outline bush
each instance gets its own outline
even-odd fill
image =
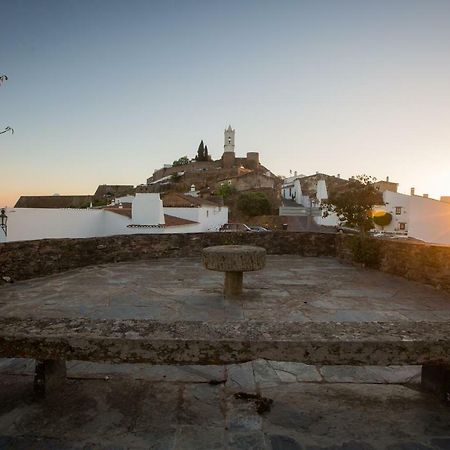
[[[391,214],[386,212],[385,214],[381,215],[373,215],[373,222],[377,225],[383,227],[387,226],[391,223],[392,219],[392,215]]]
[[[380,264],[380,241],[373,239],[368,238],[361,236],[356,236],[352,239],[351,248],[354,261],[362,264],[367,267],[378,268]]]
[[[179,166],[189,164],[189,158],[187,156],[183,156],[173,162],[173,166]]]
[[[217,195],[222,197],[224,200],[228,197],[234,193],[235,193],[235,189],[231,184],[227,183],[222,183],[219,188],[218,188],[216,193]]]
[[[247,193],[240,194],[237,204],[238,210],[245,215],[251,217],[262,215],[270,214],[271,210],[271,206],[269,200],[265,194],[260,192],[251,192]]]

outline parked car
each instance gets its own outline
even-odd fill
[[[229,223],[222,225],[222,226],[219,231],[224,232],[252,232],[251,228],[244,224],[240,223]]]
[[[252,232],[266,232],[270,231],[270,230],[262,226],[250,225],[249,228],[250,228]]]

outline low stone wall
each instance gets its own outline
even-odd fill
[[[376,239],[369,239],[370,247],[369,264],[364,264],[364,261],[355,261],[355,242],[359,237],[352,235],[336,235],[336,257],[351,262],[355,262],[375,268],[384,272],[397,275],[416,281],[431,285],[437,288],[450,292],[450,246],[429,244],[402,240]]]
[[[211,233],[144,235],[121,235],[108,237],[77,239],[53,239],[4,243],[0,245],[0,277],[9,277],[14,280],[21,280],[48,275],[90,265],[166,257],[200,256],[203,248],[215,245],[240,244],[263,246],[269,254],[293,254],[303,256],[326,256],[337,257],[342,260],[367,266],[386,272],[431,285],[437,288],[450,292],[450,246],[441,246],[407,241],[370,239],[370,257],[365,262],[355,254],[355,242],[358,236],[324,233],[311,233],[277,231],[266,233]]]
[[[263,246],[269,254],[295,254],[305,256],[336,256],[335,235],[322,233],[292,233],[279,231],[268,233],[205,233],[183,234],[141,235],[121,235],[97,238],[71,239],[54,239],[14,242],[0,244],[0,278],[5,276],[15,280],[22,280],[51,274],[90,265],[166,257],[200,256],[203,248],[215,245],[240,244]]]

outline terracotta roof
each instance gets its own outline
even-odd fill
[[[164,195],[162,199],[164,207],[190,207],[213,206],[218,206],[216,203],[200,198],[188,195],[177,193],[172,192]]]
[[[186,219],[181,218],[166,214],[164,214],[165,222],[164,227],[168,227],[185,225],[192,224],[197,224],[198,222],[193,221]],[[125,216],[131,219],[132,215],[131,208],[108,207],[103,209],[120,215]],[[131,226],[138,227],[146,227],[146,225],[141,225],[137,224],[135,225],[131,224]],[[152,225],[155,226],[160,226],[158,225]]]
[[[15,205],[16,208],[85,208],[89,206],[91,201],[93,201],[93,196],[89,195],[53,195],[49,196],[21,196]]]
[[[117,214],[131,218],[132,216],[131,208],[127,208],[109,207],[105,207],[104,210],[116,213]]]
[[[164,214],[165,220],[165,225],[166,227],[192,224],[197,224],[198,222],[193,221],[186,219],[181,218],[166,214]]]

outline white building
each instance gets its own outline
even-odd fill
[[[402,235],[432,243],[445,244],[450,244],[450,204],[447,197],[441,197],[441,201],[430,198],[426,195],[422,196],[416,196],[413,188],[410,195],[402,194],[397,192],[398,184],[390,181],[388,176],[385,180],[379,181],[374,184],[382,194],[384,205],[377,206],[374,210],[382,210],[388,212],[392,215],[392,222],[387,226],[383,227],[376,225],[376,229],[389,234]],[[339,225],[339,220],[335,213],[325,215],[320,207],[321,201],[328,199],[328,192],[333,185],[346,182],[338,176],[334,177],[319,173],[311,176],[295,176],[284,179],[282,190],[283,205],[280,209],[280,215],[291,216],[312,216],[315,222],[320,225],[333,226]]]
[[[384,227],[376,226],[377,229],[382,230],[387,233],[403,234],[410,237],[432,243],[443,244],[450,244],[450,204],[446,202],[433,199],[427,196],[409,195],[399,193],[385,190],[383,193],[384,204],[376,208],[390,213],[392,217],[391,223]]]
[[[188,233],[215,231],[222,225],[228,222],[228,208],[205,200],[179,194],[170,194],[164,204],[161,200],[159,194],[147,193],[139,193],[134,197],[128,197],[117,198],[114,204],[104,208],[95,209],[7,208],[5,213],[8,217],[8,230],[7,237],[0,229],[0,242],[18,241],[51,238],[74,238],[97,237],[123,234]]]
[[[337,184],[345,183],[345,181],[339,177],[330,176],[325,174],[319,173],[310,176],[298,175],[296,171],[294,175],[283,180],[282,191],[282,205],[279,211],[279,216],[311,216],[316,224],[326,226],[334,226],[338,225],[339,221],[335,213],[324,214],[320,204],[328,198],[328,193],[329,185],[333,186]]]

